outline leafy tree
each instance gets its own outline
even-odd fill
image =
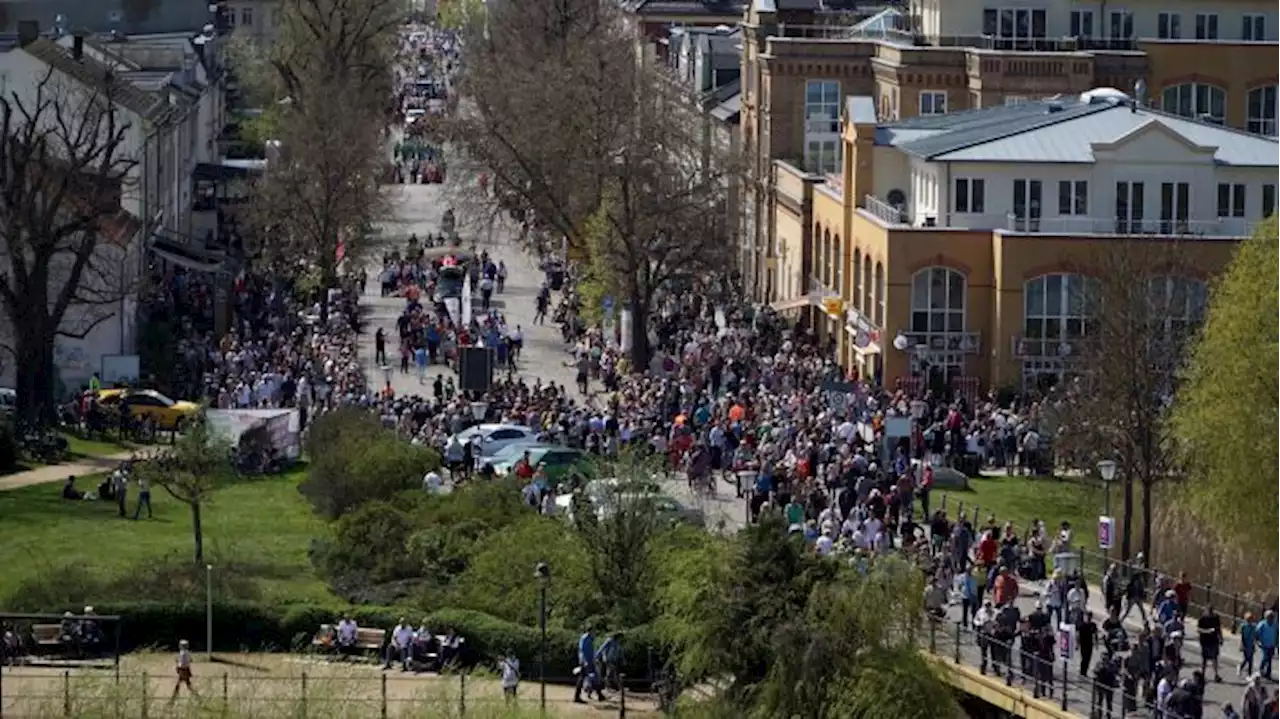
[[[194,561],[198,563],[204,560],[204,543],[202,512],[216,489],[234,475],[233,452],[230,443],[213,434],[207,422],[202,419],[191,424],[171,447],[152,451],[134,466],[134,471],[153,485],[162,487],[169,495],[190,508],[194,548]]]
[[[657,626],[673,648],[676,667],[686,681],[725,677],[731,682],[719,700],[732,708],[717,713],[756,717],[867,717],[946,718],[963,716],[940,677],[920,656],[910,637],[922,613],[920,572],[892,558],[879,560],[865,576],[834,559],[816,558],[797,537],[787,535],[785,523],[779,515],[766,515],[760,524],[745,529],[733,538],[712,543],[698,552],[683,553],[665,574],[661,588],[663,614]]]
[[[370,501],[342,517],[334,525],[332,541],[319,543],[313,554],[313,561],[326,577],[344,582],[381,583],[416,576],[415,568],[406,551],[406,540],[414,529],[414,521],[408,514],[383,501]]]
[[[1209,527],[1230,543],[1263,556],[1259,560],[1272,567],[1277,563],[1275,508],[1278,502],[1276,476],[1267,469],[1274,464],[1280,403],[1275,378],[1278,355],[1276,313],[1278,298],[1276,269],[1280,254],[1277,242],[1277,222],[1274,216],[1258,227],[1253,236],[1240,245],[1227,272],[1213,286],[1207,321],[1195,345],[1172,411],[1172,432],[1190,476],[1183,501]]]

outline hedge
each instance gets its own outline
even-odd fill
[[[214,652],[232,652],[248,650],[280,651],[309,649],[311,639],[322,623],[333,623],[347,613],[361,626],[391,629],[403,616],[416,627],[423,619],[420,609],[361,605],[347,607],[309,604],[277,605],[247,602],[214,602],[213,609]],[[179,639],[188,639],[194,649],[204,650],[206,633],[206,606],[202,603],[129,602],[98,604],[94,611],[100,615],[120,615],[120,652],[149,648],[174,649]],[[465,665],[494,664],[505,651],[513,650],[527,668],[537,667],[540,644],[540,630],[479,612],[446,608],[427,614],[424,621],[436,633],[445,633],[450,627],[466,639],[462,659]],[[665,654],[655,632],[647,625],[623,632],[624,671],[629,677],[650,678],[660,667]],[[571,676],[576,663],[577,633],[563,628],[548,627],[546,676],[563,679]],[[104,625],[108,643],[113,642],[113,626]]]

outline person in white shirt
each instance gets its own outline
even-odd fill
[[[340,652],[345,654],[354,651],[358,633],[358,627],[356,623],[350,616],[346,616],[337,624],[337,645]]]
[[[179,641],[179,651],[177,656],[176,665],[177,680],[170,700],[171,704],[177,697],[182,686],[186,686],[188,692],[194,696],[199,696],[192,684],[192,658],[188,641],[184,639]]]
[[[501,683],[504,694],[508,702],[513,701],[517,695],[518,685],[520,677],[520,663],[513,650],[508,649],[500,662]]]
[[[401,617],[392,634],[391,640],[388,644],[386,652],[385,663],[383,669],[390,669],[394,655],[401,663],[403,671],[408,671],[412,644],[414,637],[414,630],[404,617]]]
[[[424,490],[429,493],[439,493],[442,489],[443,485],[443,481],[440,475],[433,470],[429,472],[424,476],[422,485]]]
[[[830,531],[826,531],[817,538],[814,546],[816,555],[820,557],[824,557],[830,554],[834,547],[834,541],[830,535]]]

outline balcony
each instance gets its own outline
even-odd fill
[[[977,332],[903,332],[902,335],[906,338],[908,350],[916,353],[933,352],[955,352],[967,354],[981,354],[981,335]]]
[[[1144,219],[1125,220],[1105,217],[1071,217],[1031,218],[1008,214],[1002,228],[1007,232],[1034,234],[1126,235],[1239,238],[1248,236],[1252,230],[1252,223],[1244,218],[1220,218],[1212,220]]]
[[[885,224],[892,226],[907,226],[911,224],[911,219],[905,207],[892,205],[872,195],[865,195],[864,200],[864,209]]]
[[[1022,336],[1013,336],[1012,341],[1011,353],[1013,357],[1020,359],[1064,359],[1070,356],[1074,350],[1071,343],[1062,338],[1047,339],[1043,338],[1033,338]]]

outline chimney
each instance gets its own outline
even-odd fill
[[[39,22],[32,20],[25,20],[18,23],[18,38],[20,46],[25,46],[39,38]]]
[[[79,61],[83,59],[84,49],[84,36],[78,32],[73,38],[72,55],[75,60]]]

